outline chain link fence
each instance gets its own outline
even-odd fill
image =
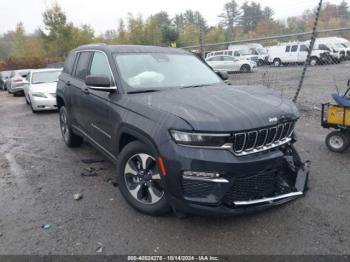
[[[301,111],[320,110],[320,104],[331,100],[331,93],[343,94],[347,88],[346,84],[350,76],[350,27],[343,27],[317,31],[317,22],[313,31],[266,37],[219,43],[208,43],[200,45],[189,46],[185,48],[196,52],[201,51],[207,63],[215,70],[229,71],[231,85],[262,85],[275,90],[280,94],[292,100],[298,92],[298,87],[301,87],[297,105]],[[315,37],[313,49],[309,52],[313,35]],[[315,22],[318,16],[316,11]],[[307,71],[305,65],[307,63]]]

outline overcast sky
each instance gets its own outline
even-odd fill
[[[117,27],[118,19],[125,18],[128,12],[135,14],[141,13],[144,18],[160,11],[166,11],[171,15],[183,12],[187,9],[197,10],[201,12],[207,20],[209,25],[213,25],[219,22],[218,14],[220,14],[223,6],[228,0],[96,0],[89,1],[85,0],[55,0],[60,4],[66,13],[69,21],[77,25],[85,24],[90,24],[98,34],[104,32],[108,29],[113,29]],[[42,22],[42,12],[51,5],[54,0],[0,0],[0,34],[14,29],[16,24],[20,21],[24,22],[25,27],[28,32],[32,32],[39,27],[43,27]],[[306,9],[313,8],[318,4],[319,0],[290,0],[286,1],[280,0],[255,0],[263,6],[269,6],[275,10],[275,18],[282,19],[291,16],[300,15]],[[335,4],[339,4],[342,0],[329,0]],[[237,0],[241,4],[245,0]]]

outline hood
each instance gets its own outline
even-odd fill
[[[30,91],[33,92],[40,92],[48,94],[56,93],[57,83],[55,82],[51,83],[47,83],[37,84],[32,84],[30,87]]]
[[[191,125],[195,131],[221,132],[247,130],[274,125],[282,119],[294,119],[298,118],[298,113],[294,104],[290,101],[277,96],[274,92],[269,89],[259,86],[235,86],[223,85],[219,86],[202,87],[183,89],[177,89],[145,94],[138,94],[130,95],[130,99],[137,104],[168,112],[179,117]]]

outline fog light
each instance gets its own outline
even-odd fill
[[[220,176],[220,174],[215,172],[204,172],[188,171],[184,171],[183,174],[184,177],[189,177],[206,178],[219,178]]]
[[[188,171],[184,171],[182,177],[187,180],[191,180],[217,183],[229,183],[229,181],[225,178],[220,177],[220,173],[216,172],[206,172]]]

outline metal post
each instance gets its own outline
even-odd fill
[[[293,99],[293,101],[295,104],[297,100],[301,90],[303,86],[304,81],[307,69],[310,62],[311,55],[314,47],[315,42],[317,35],[317,27],[320,14],[322,8],[322,4],[323,0],[320,0],[317,10],[315,20],[313,29],[310,43],[307,57],[302,73],[297,90],[295,95]]]
[[[198,21],[199,27],[199,31],[200,35],[199,33],[200,50],[202,58],[205,59],[205,53],[204,44],[205,46],[204,39],[205,38],[204,27],[203,29],[204,25],[202,19],[199,18]]]

